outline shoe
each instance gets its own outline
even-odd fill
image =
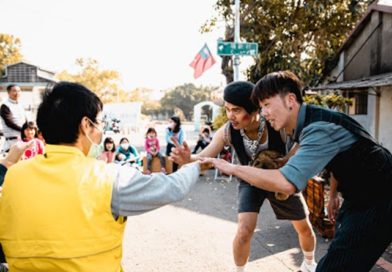
[[[317,264],[316,262],[312,262],[312,264],[308,264],[304,261],[303,261],[300,267],[300,271],[303,272],[315,272],[316,270]]]

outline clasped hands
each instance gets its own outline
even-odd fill
[[[203,171],[214,167],[223,173],[229,175],[233,175],[235,170],[235,165],[230,163],[225,160],[216,158],[202,157],[198,157],[192,160],[191,155],[191,151],[187,143],[184,141],[182,145],[178,143],[176,138],[172,137],[171,139],[175,147],[172,148],[169,159],[170,160],[180,165],[186,164],[194,161],[200,164],[201,171]]]

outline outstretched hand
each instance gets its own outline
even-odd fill
[[[18,162],[24,153],[24,151],[32,146],[34,142],[33,141],[27,142],[21,142],[21,141],[16,143],[11,146],[9,151],[5,158],[1,161],[0,162],[2,164],[7,168]]]
[[[185,140],[182,145],[179,144],[177,139],[175,137],[171,137],[172,142],[174,143],[175,147],[172,148],[171,151],[169,159],[174,162],[181,165],[184,164],[191,162],[191,150]]]
[[[330,199],[327,206],[327,211],[328,219],[333,223],[334,223],[336,222],[336,218],[339,211],[340,205],[340,200],[338,196],[337,195],[333,197],[330,197]]]
[[[223,173],[227,175],[234,175],[235,169],[235,165],[225,160],[216,158],[200,158],[201,163],[209,165],[211,168],[212,166],[214,167]]]

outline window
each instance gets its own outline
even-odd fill
[[[349,98],[352,98],[353,102],[349,109],[349,114],[354,115],[365,115],[367,114],[368,102],[368,93],[366,92],[349,92],[348,95]]]

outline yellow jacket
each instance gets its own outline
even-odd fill
[[[12,272],[47,271],[65,271],[92,272],[96,271],[115,272],[121,271],[122,239],[125,224],[114,219],[111,210],[112,187],[116,173],[103,162],[88,158],[77,148],[66,146],[46,145],[46,154],[18,163],[8,170],[3,188],[3,194],[0,200],[0,240]]]

